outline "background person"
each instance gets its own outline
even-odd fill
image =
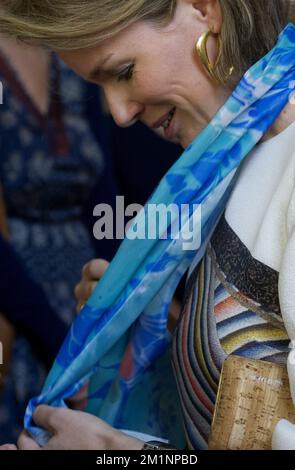
[[[78,280],[81,269],[87,260],[97,254],[94,241],[83,219],[90,195],[105,170],[104,156],[86,116],[87,86],[51,53],[40,48],[21,44],[12,39],[2,37],[0,47],[0,77],[3,87],[4,98],[0,111],[0,179],[7,230],[6,237],[14,253],[5,252],[1,258],[1,267],[9,266],[9,271],[1,272],[5,279],[1,282],[2,288],[11,277],[19,281],[11,300],[7,302],[8,291],[1,298],[1,310],[5,316],[5,334],[5,364],[7,377],[1,394],[0,415],[0,442],[16,438],[23,425],[23,416],[29,397],[40,392],[46,371],[58,350],[67,328],[75,316],[74,287]],[[46,326],[48,336],[40,353],[40,342]],[[40,313],[35,308],[40,305],[40,296],[47,301]],[[24,293],[25,286],[35,285],[35,289]],[[35,303],[26,317],[28,302]],[[48,326],[49,312],[55,312]],[[16,337],[8,322],[16,327]],[[8,362],[9,348],[13,348]],[[16,298],[16,291],[23,294]],[[24,273],[29,280],[21,277]]]

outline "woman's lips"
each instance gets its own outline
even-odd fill
[[[169,121],[169,123],[168,127],[165,127],[164,130],[164,134],[165,138],[169,140],[173,140],[173,139],[175,135],[175,129],[174,131],[175,125],[175,119],[174,121],[175,113],[175,109],[174,107],[173,113]]]
[[[165,138],[169,140],[173,138],[174,132],[174,117],[176,109],[175,107],[163,116],[155,123],[151,126],[154,129],[159,129],[161,126],[163,129]]]

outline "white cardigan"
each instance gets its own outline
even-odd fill
[[[275,270],[279,273],[279,297],[282,316],[293,347],[288,360],[288,370],[293,401],[295,407],[295,122],[277,136],[257,146],[248,156],[243,164],[237,183],[227,206],[225,216],[227,221],[234,231],[249,250],[254,258]],[[282,420],[277,427],[273,437],[273,448],[280,449],[295,449],[295,427]]]

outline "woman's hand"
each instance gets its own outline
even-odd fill
[[[47,450],[139,450],[143,447],[143,442],[137,439],[131,437],[113,428],[98,418],[84,412],[52,407],[41,405],[36,410],[33,417],[35,423],[49,431],[53,435],[48,442],[42,449]],[[21,435],[18,441],[18,448],[21,450],[39,450],[41,449],[29,435],[25,430]]]
[[[75,296],[78,303],[77,308],[78,313],[82,307],[87,301],[91,295],[101,277],[102,277],[109,265],[109,262],[103,259],[93,259],[84,266],[82,270],[82,278],[75,288]]]
[[[77,300],[77,311],[79,312],[83,306],[88,300],[96,286],[98,281],[99,281],[105,272],[109,265],[108,261],[101,259],[93,259],[84,266],[82,270],[82,278],[75,288],[75,296]],[[181,308],[180,302],[174,297],[172,300],[171,305],[169,311],[168,324],[167,326],[170,332],[172,333],[178,320]]]
[[[18,450],[16,446],[13,444],[5,444],[0,446],[0,451]]]

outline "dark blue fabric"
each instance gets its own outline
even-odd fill
[[[115,209],[116,199],[116,195],[120,194],[120,185],[116,177],[114,167],[114,157],[111,144],[114,135],[112,135],[111,121],[108,115],[103,112],[100,103],[101,100],[98,86],[91,84],[87,84],[87,98],[85,104],[85,119],[90,124],[92,132],[103,151],[105,163],[104,168],[98,183],[92,192],[85,206],[83,215],[84,221],[91,233],[92,233],[95,220],[93,216],[93,210],[96,205],[100,203],[110,204]],[[115,254],[122,240],[94,240],[95,249],[97,258],[102,258],[111,261]],[[124,148],[122,154],[123,165],[127,155]]]
[[[22,262],[9,244],[0,235],[0,255],[1,263],[0,286],[0,310],[14,326],[17,332],[26,335],[47,366],[51,365],[64,339],[68,329],[65,323],[61,320],[50,306],[44,293],[41,287],[31,279]],[[55,333],[49,335],[49,330]],[[37,317],[41,321],[36,321]]]
[[[114,163],[114,168],[116,177],[119,183],[120,189],[125,196],[126,204],[137,203],[143,205],[150,196],[168,170],[178,159],[182,152],[180,147],[172,143],[166,141],[141,123],[138,123],[127,129],[119,128],[112,120],[111,125],[111,146]]]
[[[50,104],[47,114],[42,114],[27,92],[14,69],[9,57],[0,54],[0,73],[4,91],[3,103],[0,110],[0,182],[3,192],[10,234],[9,242],[32,280],[41,287],[49,304],[61,321],[70,324],[76,315],[76,301],[74,297],[74,287],[80,279],[83,265],[95,256],[94,239],[81,219],[84,212],[84,207],[93,188],[99,184],[104,168],[104,156],[84,116],[86,84],[55,57],[51,57]],[[23,334],[17,334],[14,341],[9,371],[0,403],[0,441],[16,436],[22,426],[25,407],[30,397],[39,392],[45,377],[44,363],[36,353],[36,339],[47,334],[46,346],[52,349],[51,360],[58,348],[55,337],[58,325],[52,323],[48,306],[44,303],[42,307],[34,310],[35,331],[32,337],[26,328]],[[23,310],[23,304],[33,302],[38,293],[32,291],[29,298],[26,290],[22,290],[18,299],[19,304],[15,305],[16,294],[14,282],[10,305],[2,306],[6,314],[23,321],[24,328],[26,314]],[[19,270],[19,285],[23,286],[22,274]],[[11,266],[14,271],[14,259]]]

